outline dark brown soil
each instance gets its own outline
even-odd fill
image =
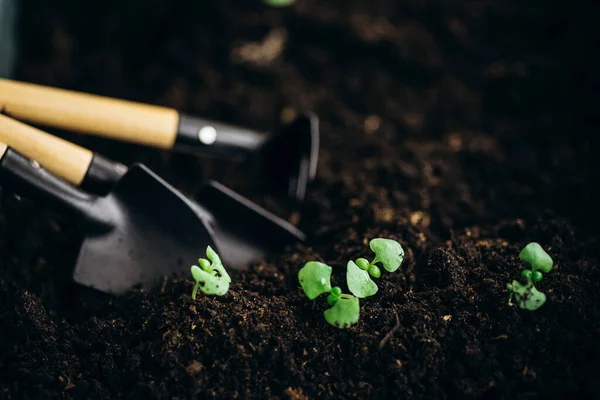
[[[121,162],[143,161],[180,188],[193,191],[207,178],[217,179],[296,222],[311,236],[309,243],[290,248],[243,273],[232,271],[232,289],[222,298],[191,299],[192,281],[167,281],[162,290],[152,294],[135,292],[114,300],[87,292],[68,281],[80,241],[73,222],[4,192],[1,218],[0,321],[0,398],[15,399],[333,398],[598,398],[600,357],[600,233],[598,153],[598,5],[592,2],[525,2],[513,0],[473,2],[306,0],[287,10],[266,10],[249,1],[107,1],[101,2],[24,0],[20,32],[23,43],[18,69],[18,79],[176,107],[200,115],[265,130],[299,110],[312,109],[321,117],[322,144],[318,175],[304,207],[293,210],[278,199],[264,196],[245,182],[242,168],[224,161],[204,160],[82,136],[64,135]],[[345,262],[369,254],[367,240],[374,237],[399,239],[408,254],[400,272],[382,275],[379,294],[361,302],[360,324],[348,330],[338,330],[324,322],[325,297],[309,302],[298,287],[297,272],[307,260],[321,260],[335,267],[334,282],[343,284]],[[530,241],[538,241],[555,258],[555,269],[538,285],[549,301],[535,313],[509,306],[506,286],[524,268],[516,254]],[[241,47],[268,37],[262,52]]]

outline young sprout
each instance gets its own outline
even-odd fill
[[[201,258],[198,261],[200,267],[193,265],[191,268],[192,275],[196,283],[193,289],[192,297],[195,301],[198,289],[202,290],[205,294],[222,296],[228,291],[231,279],[223,266],[220,258],[214,250],[208,245],[206,252],[207,256],[212,262],[212,263],[205,259]]]
[[[312,300],[321,295],[326,293],[330,293],[327,298],[327,302],[332,307],[324,312],[325,319],[330,324],[341,329],[346,328],[358,322],[360,311],[360,307],[358,298],[347,294],[343,294],[341,288],[331,286],[331,278],[332,268],[326,264],[314,261],[306,263],[303,268],[299,271],[298,276],[299,281],[302,288],[307,297]]]
[[[294,3],[296,1],[294,0],[264,0],[264,3],[270,6],[277,7],[283,7],[288,6]]]
[[[375,258],[370,262],[364,258],[360,258],[355,262],[349,261],[347,265],[347,282],[350,292],[355,296],[359,298],[369,297],[377,293],[378,289],[377,285],[370,278],[379,278],[381,275],[381,269],[375,264],[379,262],[389,272],[395,272],[400,266],[404,258],[404,251],[401,245],[396,241],[390,239],[380,238],[370,240],[370,248],[375,254]]]
[[[542,272],[547,273],[551,271],[553,264],[553,260],[543,249],[538,243],[532,242],[527,245],[519,254],[519,258],[527,262],[531,265],[531,269],[526,269],[521,272],[521,276],[527,280],[526,285],[516,280],[507,285],[510,294],[509,305],[514,296],[514,298],[521,309],[526,309],[532,311],[536,310],[542,306],[546,300],[546,295],[535,288],[534,283],[541,281],[543,277]]]

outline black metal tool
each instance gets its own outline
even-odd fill
[[[212,230],[214,239],[221,252],[221,257],[227,266],[240,269],[252,262],[257,261],[291,243],[305,240],[305,234],[291,224],[217,182],[212,181],[205,185],[195,197],[195,201],[187,202]],[[113,191],[113,186],[122,180],[128,173],[128,168],[82,147],[47,133],[6,116],[0,115],[0,139],[25,156],[38,162],[49,171],[86,191],[99,195],[104,195]],[[169,209],[157,209],[157,212],[170,213]],[[149,191],[146,196],[153,195]],[[203,249],[198,249],[200,255]]]
[[[132,166],[114,186],[107,196],[95,196],[76,188],[42,168],[36,163],[2,144],[0,148],[0,183],[4,189],[11,190],[25,197],[52,205],[58,210],[77,218],[81,225],[84,237],[74,271],[74,280],[79,283],[110,294],[121,294],[137,285],[147,289],[154,289],[166,275],[189,273],[189,268],[209,245],[217,249],[211,229],[204,219],[199,216],[193,204],[186,198],[147,168],[140,164]]]
[[[261,180],[268,180],[276,194],[285,193],[298,201],[304,200],[307,185],[315,178],[319,146],[319,129],[317,116],[311,113],[301,114],[292,121],[269,133],[260,133],[233,125],[190,116],[171,108],[150,105],[9,80],[0,79],[0,110],[11,116],[20,120],[82,133],[100,136],[168,150],[247,160],[258,160],[261,167]]]

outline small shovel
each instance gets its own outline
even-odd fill
[[[285,193],[300,202],[305,198],[307,184],[315,178],[319,146],[318,118],[311,113],[298,116],[295,120],[268,134],[262,134],[232,125],[188,116],[173,109],[15,81],[0,79],[0,111],[20,120],[52,127],[170,150],[230,158],[238,156],[245,160],[258,160],[263,174],[276,193]]]
[[[58,210],[75,217],[82,223],[84,238],[74,270],[74,281],[110,294],[121,294],[135,286],[150,289],[154,288],[165,275],[188,273],[190,267],[209,245],[215,245],[212,233],[203,218],[199,217],[192,203],[144,166],[139,164],[132,166],[105,197],[95,196],[76,188],[45,170],[34,162],[1,143],[0,148],[0,184],[5,188],[32,199],[52,204]]]
[[[220,256],[228,267],[242,269],[252,262],[257,261],[291,243],[305,240],[305,234],[291,224],[217,182],[213,181],[203,187],[195,197],[197,201],[188,203],[213,231],[216,244],[221,252]],[[25,156],[38,162],[46,169],[61,178],[87,191],[100,195],[109,194],[114,185],[127,175],[128,169],[122,164],[113,162],[89,150],[3,115],[0,115],[0,139]],[[170,213],[168,208],[157,209],[158,213]],[[145,195],[152,196],[151,191]]]

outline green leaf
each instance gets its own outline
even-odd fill
[[[381,262],[384,268],[389,272],[394,272],[399,268],[404,258],[404,251],[401,245],[396,241],[390,239],[380,238],[370,240],[370,248],[376,255],[376,256],[372,263]]]
[[[370,264],[368,260],[364,258],[358,258],[355,263],[361,270],[368,270],[370,266]]]
[[[518,281],[514,280],[511,284],[507,285],[510,292],[510,298],[514,297],[517,304],[521,309],[526,309],[532,311],[536,310],[544,304],[546,300],[546,296],[544,293],[537,290],[531,281],[524,285]]]
[[[347,273],[346,275],[348,287],[351,293],[358,298],[365,298],[374,295],[378,290],[378,286],[371,279],[368,272],[358,267],[353,261],[349,261],[347,265]]]
[[[283,7],[288,6],[294,3],[296,1],[294,0],[264,0],[264,3],[270,6],[277,7]]]
[[[332,289],[330,281],[332,272],[332,268],[325,264],[316,261],[306,262],[303,268],[299,271],[298,276],[299,281],[302,288],[309,299],[312,300],[320,295],[331,291]]]
[[[375,278],[380,278],[381,276],[381,271],[379,267],[377,265],[373,264],[374,265],[370,265],[368,271],[369,275],[370,275]]]
[[[532,242],[527,245],[519,254],[519,258],[527,262],[531,265],[533,271],[540,270],[545,273],[547,273],[551,271],[553,264],[553,260],[544,250],[538,243]]]
[[[217,277],[217,276],[203,270],[196,266],[192,266],[192,274],[194,278],[198,284],[200,289],[207,295],[218,295],[220,296],[226,294],[229,288],[230,282],[222,277]]]
[[[195,281],[199,281],[203,275],[200,274],[201,271],[204,271],[201,268],[195,265],[194,264],[191,268],[191,270],[192,276]]]
[[[194,288],[192,296],[194,299],[198,288],[208,295],[223,295],[228,291],[231,279],[223,266],[220,258],[214,250],[209,245],[206,251],[207,257],[213,262],[207,268],[208,260],[200,258],[199,263],[203,268],[193,265],[191,268],[192,275],[197,284]]]
[[[343,329],[348,327],[358,322],[360,311],[359,299],[353,296],[346,294],[342,294],[332,307],[324,312],[325,319],[330,324],[338,328]]]
[[[207,256],[212,262],[211,268],[219,274],[221,278],[229,283],[231,282],[231,279],[224,267],[220,258],[216,252],[208,245],[206,252]]]

